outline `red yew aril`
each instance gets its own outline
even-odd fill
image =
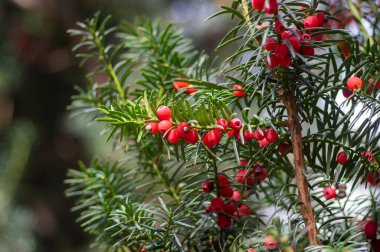
[[[219,131],[217,130],[212,130],[208,132],[207,132],[204,137],[203,140],[204,145],[209,148],[213,148],[219,143],[221,139],[221,135]]]
[[[234,212],[234,217],[239,218],[243,217],[245,215],[250,215],[252,214],[252,210],[248,208],[249,207],[243,204],[238,207],[237,211]]]
[[[233,91],[234,89],[233,94],[237,97],[241,97],[245,96],[244,87],[240,85],[237,84],[233,86]]]
[[[338,163],[343,165],[344,164],[348,161],[348,159],[347,155],[343,150],[341,153],[340,151],[337,155],[337,161]]]
[[[252,248],[250,248],[245,251],[247,252],[256,252],[258,251]]]
[[[276,47],[274,53],[275,51],[275,54],[279,60],[281,60],[286,57],[288,57],[290,53],[289,50],[288,46],[285,44],[281,44]]]
[[[289,152],[290,150],[290,146],[291,148],[290,144],[286,143],[283,143],[279,145],[279,151],[281,154],[285,154]]]
[[[277,0],[266,0],[264,6],[263,10],[268,14],[275,14],[278,10],[278,5]]]
[[[171,118],[171,111],[169,107],[165,106],[160,106],[157,110],[157,115],[160,120],[170,120]]]
[[[179,123],[177,127],[178,135],[182,138],[183,138],[190,132],[190,128],[188,124],[189,123],[184,122],[180,122],[182,123]]]
[[[268,67],[273,69],[273,68],[277,67],[280,63],[280,61],[276,55],[272,53],[268,55],[266,60],[266,64]]]
[[[231,129],[233,130],[229,130],[227,133],[228,137],[232,138],[232,136],[233,138],[235,134],[235,130]]]
[[[374,155],[371,151],[367,150],[365,152],[364,150],[361,154],[362,159],[366,161],[371,162],[374,160]]]
[[[265,138],[260,141],[259,142],[259,147],[262,149],[266,147],[269,143],[269,141]]]
[[[224,187],[229,183],[229,179],[226,175],[222,174],[218,174],[218,184],[220,188]]]
[[[165,134],[173,125],[171,124],[173,123],[168,120],[163,120],[159,122],[158,125],[158,129],[161,134]]]
[[[265,0],[252,0],[252,7],[257,10],[263,10],[264,6]]]
[[[223,207],[223,212],[227,214],[232,216],[234,213],[236,209],[235,205],[232,203],[227,203],[229,204],[225,204]]]
[[[264,246],[269,250],[274,250],[278,247],[278,243],[274,238],[272,235],[266,235],[264,238]]]
[[[235,180],[236,181],[239,183],[240,183],[244,184],[249,173],[247,169],[241,169],[236,173]]]
[[[319,26],[319,21],[317,17],[315,16],[311,16],[307,17],[304,21],[304,26],[306,29],[311,28],[315,28]]]
[[[269,142],[273,142],[277,141],[278,137],[278,136],[277,132],[273,129],[270,129],[266,131],[266,138],[268,141]]]
[[[152,122],[148,122],[145,129],[150,133],[153,134],[157,134],[159,132],[158,127],[158,123]]]
[[[311,46],[305,45],[300,48],[300,53],[305,56],[314,56],[315,52],[315,49]]]
[[[235,118],[231,120],[230,123],[230,127],[236,131],[240,130],[242,127],[242,123],[240,119],[236,118]]]
[[[253,133],[248,130],[245,130],[243,134],[244,140],[247,141],[251,140],[253,137]]]
[[[199,139],[199,137],[197,131],[193,129],[191,129],[183,138],[186,142],[193,145],[197,143],[198,143]]]
[[[226,230],[224,229],[228,229],[230,228],[232,224],[232,220],[228,216],[221,214],[219,214],[218,217],[217,221],[218,225],[220,228]]]
[[[206,181],[202,184],[202,188],[201,186],[203,192],[205,193],[209,193],[213,190],[214,186],[214,182],[212,181]]]
[[[278,42],[275,39],[271,38],[267,38],[267,40],[265,42],[264,47],[267,51],[271,51],[276,50],[274,49],[278,46]]]
[[[266,168],[258,164],[255,165],[254,179],[258,182],[259,182],[259,183],[263,181],[268,177],[268,173]]]
[[[246,160],[241,160],[240,162],[240,166],[246,166],[249,162]]]
[[[377,233],[377,229],[378,227],[376,222],[372,221],[367,221],[363,228],[364,233],[367,239],[374,240],[376,239]]]
[[[226,187],[222,187],[220,190],[220,195],[223,197],[227,198],[231,198],[233,195],[233,188],[229,186],[224,186]]]
[[[286,31],[285,31],[281,33],[281,37],[283,40],[287,38],[292,35],[293,35],[292,31],[288,30]]]
[[[214,198],[211,200],[210,207],[211,211],[215,212],[216,213],[222,212],[222,210],[223,212],[224,202],[222,198],[216,197],[218,198]]]
[[[358,89],[362,88],[363,83],[361,79],[355,76],[353,76],[349,78],[347,82],[347,88],[351,91],[356,91],[354,90]]]
[[[294,35],[292,35],[285,39],[285,41],[289,42],[289,43],[292,47],[295,52],[299,52],[301,44],[300,41],[301,40]]]
[[[167,133],[165,137],[167,141],[173,144],[177,144],[179,142],[180,138],[176,129],[173,129],[171,130]]]
[[[316,15],[316,16],[318,20],[318,25],[319,27],[323,27],[325,22],[325,14],[322,12],[318,12]]]
[[[274,29],[277,34],[282,34],[286,30],[284,26],[280,20],[278,20],[275,22],[275,26]]]
[[[253,138],[257,140],[258,141],[259,141],[265,138],[266,134],[266,130],[262,128],[261,130],[262,132],[261,134],[259,130],[255,130],[253,133]]]
[[[280,65],[285,68],[289,68],[292,64],[293,63],[293,59],[289,56],[286,57],[282,59],[281,58]]]
[[[303,43],[308,43],[312,41],[312,37],[308,34],[302,34],[301,37],[301,41],[305,42]]]
[[[178,81],[173,83],[173,87],[178,91],[184,88],[186,88],[188,88],[188,89],[184,92],[187,94],[190,94],[195,92],[198,90],[194,88],[190,88],[187,87],[191,87],[192,85],[186,82],[180,82]]]
[[[373,172],[369,173],[366,179],[366,182],[370,184],[371,186],[375,186],[379,184],[380,182],[378,174],[379,175],[378,173],[371,173]]]
[[[240,200],[242,196],[242,192],[238,190],[236,191],[234,191],[232,196],[231,199],[237,201],[239,201]]]
[[[344,88],[342,91],[342,93],[345,98],[349,98],[352,94],[348,89]]]
[[[217,119],[216,125],[218,125],[223,127],[223,131],[222,129],[214,129],[216,130],[220,130],[218,131],[224,132],[228,127],[228,121],[224,119],[219,119],[218,121]]]
[[[332,187],[332,186],[328,186],[330,187],[325,188],[323,192],[323,194],[327,201],[328,200],[336,198],[337,194],[336,196],[336,192],[335,188]]]

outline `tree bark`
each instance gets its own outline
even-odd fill
[[[289,92],[282,95],[282,100],[287,110],[288,116],[288,125],[293,147],[294,161],[296,179],[298,190],[298,199],[301,203],[300,208],[300,214],[302,215],[308,233],[307,237],[310,245],[318,245],[319,243],[317,238],[318,232],[316,226],[313,210],[311,206],[310,197],[307,180],[304,175],[302,171],[306,171],[304,155],[303,151],[302,134],[302,128],[299,120],[298,113],[298,107],[295,98],[295,94],[294,90]]]

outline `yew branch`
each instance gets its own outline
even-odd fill
[[[298,190],[298,199],[301,203],[300,208],[300,214],[302,215],[306,227],[308,232],[308,240],[311,245],[318,245],[319,243],[317,238],[318,232],[316,226],[315,219],[312,207],[311,208],[310,198],[307,180],[303,173],[304,170],[306,170],[303,150],[302,135],[302,128],[300,122],[298,118],[298,107],[295,98],[295,94],[294,90],[286,92],[282,95],[282,100],[287,110],[288,116],[288,124],[289,130],[291,134],[292,146],[293,144],[294,163]]]

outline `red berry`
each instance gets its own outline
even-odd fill
[[[187,88],[189,87],[193,86],[192,85],[186,82],[174,82],[173,85],[174,88],[178,91],[182,89],[186,88],[185,94],[189,94],[193,93],[197,91],[197,89],[193,88]]]
[[[365,235],[367,239],[374,240],[376,239],[377,233],[377,223],[372,221],[368,221],[364,226],[363,230]]]
[[[229,130],[227,133],[228,137],[232,138],[232,136],[233,138],[235,134],[235,130],[231,129],[233,130]]]
[[[360,89],[362,87],[363,83],[361,79],[355,76],[351,77],[350,77],[347,82],[347,88],[351,91],[355,91],[356,89]]]
[[[217,221],[218,225],[221,229],[226,229],[230,228],[232,224],[232,220],[228,216],[221,214],[219,214],[218,217]]]
[[[260,141],[265,138],[266,134],[265,128],[264,130],[263,128],[261,129],[262,133],[261,134],[259,130],[255,130],[253,133],[253,138],[257,140],[258,141]]]
[[[235,211],[236,208],[234,204],[232,203],[227,203],[229,204],[225,204],[223,207],[223,212],[229,215],[233,215]]]
[[[237,210],[238,211],[235,211],[234,215],[236,218],[240,218],[244,215],[250,215],[252,214],[252,210],[247,207],[246,205],[240,205]]]
[[[241,160],[240,162],[240,166],[246,166],[248,163],[248,161],[246,160]]]
[[[219,143],[221,139],[221,135],[219,131],[217,130],[212,130],[208,132],[207,132],[204,137],[203,140],[204,145],[210,149],[215,147]]]
[[[278,10],[278,5],[277,0],[266,0],[264,6],[263,10],[268,14],[275,14]]]
[[[188,124],[189,123],[184,122],[182,122],[178,124],[177,129],[179,137],[183,138],[190,132],[190,128]]]
[[[275,55],[276,55],[278,59],[283,60],[281,59],[285,58],[289,56],[289,50],[287,45],[285,44],[282,44],[278,45],[275,49]]]
[[[369,173],[366,179],[366,182],[370,184],[371,186],[375,186],[379,184],[378,174],[374,173]]]
[[[316,16],[318,20],[318,25],[319,27],[323,27],[325,22],[325,14],[322,12],[320,12],[316,14]]]
[[[247,169],[241,169],[236,173],[235,180],[236,181],[239,183],[240,183],[244,184],[248,175],[249,174]]]
[[[255,178],[258,183],[259,181],[259,183],[263,181],[268,177],[268,173],[266,168],[258,164],[256,164],[255,167],[254,178]]]
[[[215,212],[216,213],[222,212],[223,210],[224,203],[223,199],[219,198],[213,198],[211,201],[210,207],[211,211]]]
[[[278,247],[278,243],[274,238],[272,235],[266,235],[264,239],[264,246],[269,250],[274,250]]]
[[[278,46],[278,42],[275,39],[271,38],[267,38],[267,40],[265,42],[264,47],[267,51],[271,51],[276,50],[274,49]]]
[[[172,123],[169,121],[167,120],[163,120],[159,122],[158,125],[158,129],[161,134],[165,134],[172,126]]]
[[[259,142],[259,147],[262,149],[266,147],[269,143],[269,141],[265,138],[260,141]]]
[[[173,129],[171,130],[167,133],[165,137],[168,141],[169,142],[173,144],[177,144],[179,142],[180,138],[176,129]]]
[[[337,161],[338,163],[343,165],[344,164],[348,161],[348,159],[347,155],[343,150],[341,153],[340,151],[337,155]]]
[[[147,122],[146,129],[147,131],[152,134],[157,134],[158,132],[158,123],[150,122],[148,124]]]
[[[315,52],[314,48],[311,46],[310,46],[305,45],[300,48],[300,53],[305,56],[314,56]]]
[[[289,152],[290,150],[290,146],[291,148],[290,144],[286,143],[283,143],[279,145],[279,151],[281,154],[285,154]]]
[[[328,186],[330,187],[325,188],[323,192],[323,194],[326,199],[326,200],[330,200],[331,199],[336,198],[337,194],[336,196],[336,191],[332,186]]]
[[[231,199],[237,201],[239,201],[240,200],[242,195],[241,191],[237,190],[238,191],[234,191],[232,196]]]
[[[170,120],[171,118],[171,111],[169,107],[165,106],[160,106],[157,110],[157,115],[160,120]]]
[[[256,252],[258,251],[252,248],[250,248],[245,251],[247,252]]]
[[[236,131],[241,129],[242,127],[242,123],[240,119],[236,118],[235,118],[231,120],[230,123],[230,127],[235,130],[236,130]]]
[[[197,131],[193,129],[192,129],[184,136],[184,140],[189,144],[195,145],[194,144],[198,143],[199,137]]]
[[[287,37],[285,40],[289,42],[295,52],[299,52],[301,44],[300,45],[300,40],[294,35]]]
[[[371,151],[367,150],[365,152],[364,150],[361,154],[362,159],[368,161],[368,162],[372,162],[374,159],[374,155]]]
[[[244,140],[247,141],[251,140],[253,137],[253,133],[248,130],[245,130],[243,134]]]
[[[292,31],[288,30],[286,31],[285,31],[281,33],[281,37],[283,40],[293,35]]]
[[[252,7],[257,10],[263,10],[264,6],[265,0],[252,0]]]
[[[266,65],[270,68],[274,68],[278,66],[280,62],[280,61],[276,55],[277,54],[269,54],[267,57],[266,61]]]
[[[301,37],[301,41],[305,42],[303,43],[308,43],[312,41],[312,39],[310,35],[308,34],[302,34]]]
[[[205,181],[202,185],[202,191],[205,193],[209,193],[213,190],[214,184],[214,182],[212,181]]]
[[[315,16],[311,16],[307,17],[304,21],[304,27],[308,29],[309,28],[315,28],[319,26],[319,21],[317,17]]]
[[[278,136],[277,132],[273,129],[269,129],[268,131],[267,129],[266,135],[266,139],[269,140],[267,141],[271,143],[277,141],[278,137]]]
[[[233,86],[233,90],[237,90],[232,92],[234,93],[233,94],[237,97],[241,97],[245,96],[244,87],[240,85],[237,85],[237,84]]]
[[[222,174],[218,174],[218,184],[220,188],[224,187],[229,183],[229,179],[226,175]]]
[[[279,34],[281,34],[286,30],[284,26],[280,20],[277,20],[275,23],[275,28],[274,28],[276,33]]]
[[[349,98],[352,94],[350,91],[345,88],[343,90],[342,88],[342,93],[345,98]]]
[[[217,128],[214,130],[218,130],[222,132],[223,132],[228,128],[228,124],[227,120],[223,119],[219,119],[218,121],[217,119],[216,125],[222,126],[224,128],[222,129],[217,129]]]
[[[281,58],[280,64],[282,67],[287,68],[288,68],[292,65],[293,61],[291,57],[289,56],[286,57],[282,59]]]
[[[222,187],[220,190],[220,195],[227,198],[231,198],[233,195],[233,191],[232,187],[228,186],[224,186],[226,187]]]

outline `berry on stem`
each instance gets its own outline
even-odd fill
[[[277,20],[275,23],[275,28],[274,28],[276,33],[278,34],[282,34],[286,30],[284,26],[280,20]]]
[[[264,6],[265,0],[252,0],[252,7],[257,10],[263,10]]]
[[[198,143],[199,137],[197,131],[193,129],[191,129],[183,138],[187,143],[191,144],[195,145],[194,144]]]
[[[286,143],[283,143],[279,145],[279,151],[281,154],[285,154],[289,152],[290,150],[290,146],[291,148],[290,144]]]
[[[159,122],[158,125],[158,129],[161,134],[165,134],[172,126],[172,122],[171,122],[168,120],[163,120]]]
[[[268,14],[275,14],[278,10],[278,5],[277,0],[266,0],[264,4],[264,6],[263,10]]]
[[[371,163],[374,159],[374,155],[371,151],[367,150],[365,152],[364,150],[361,154],[362,159],[367,161]]]
[[[235,118],[231,120],[230,123],[230,127],[235,130],[236,130],[236,131],[241,129],[242,127],[242,123],[240,119],[236,118]]]
[[[269,68],[273,68],[277,67],[280,63],[280,61],[276,55],[272,53],[268,55],[266,60],[266,64]]]
[[[221,188],[220,191],[220,195],[227,198],[231,198],[233,196],[233,192],[234,192],[232,188],[233,187],[227,186],[225,186]]]
[[[278,247],[278,243],[274,238],[272,235],[266,235],[264,239],[264,246],[269,250],[274,250]]]
[[[218,198],[214,198],[211,200],[210,207],[211,211],[215,212],[216,213],[222,212],[223,210],[224,202],[222,198],[216,197]]]
[[[237,97],[241,97],[245,96],[244,87],[240,85],[237,84],[233,86],[233,91],[234,89],[233,94]]]
[[[209,193],[213,190],[214,186],[214,182],[212,181],[205,181],[202,185],[202,191],[205,193]]]
[[[325,20],[325,14],[322,12],[318,12],[316,15],[316,16],[318,20],[318,26],[320,27],[324,26]]]
[[[337,156],[337,162],[342,165],[347,163],[348,159],[347,154],[343,151],[342,151],[338,153]]]
[[[165,106],[160,106],[157,110],[157,115],[160,120],[170,120],[171,118],[171,111],[169,107]]]
[[[218,217],[217,221],[218,225],[221,229],[226,229],[230,228],[232,224],[232,219],[227,216],[223,214],[219,214]]]
[[[229,178],[226,175],[222,174],[218,174],[218,184],[220,188],[222,188],[226,186],[229,182]]]
[[[349,78],[347,82],[347,88],[351,91],[353,92],[354,91],[357,89],[363,88],[362,87],[363,83],[361,79],[355,76],[353,76]]]
[[[325,188],[323,192],[323,194],[327,201],[328,200],[336,198],[337,194],[336,196],[336,192],[335,188],[332,187],[332,186],[328,186],[330,187]]]
[[[174,89],[176,89],[178,91],[182,89],[187,88],[188,88],[185,92],[186,94],[190,94],[195,92],[198,90],[194,88],[189,88],[187,87],[191,87],[192,85],[187,82],[182,82],[176,81],[178,82],[174,82],[173,85]]]
[[[184,138],[185,138],[186,135],[189,134],[190,130],[190,128],[188,124],[189,123],[183,122],[182,122],[178,124],[177,129],[179,137]]]
[[[317,17],[315,16],[311,16],[307,17],[304,21],[304,26],[306,29],[311,28],[315,28],[319,26],[319,21]]]
[[[363,228],[364,233],[367,239],[374,240],[376,239],[377,233],[377,223],[373,221],[367,221]]]
[[[150,133],[153,134],[157,134],[159,132],[158,127],[158,123],[152,122],[148,122],[145,129]]]
[[[219,145],[220,139],[221,141],[221,136],[220,131],[219,131],[215,129],[206,133],[203,139],[203,142],[206,147],[212,149],[210,148],[214,148],[218,143]]]
[[[262,150],[263,149],[269,144],[269,141],[265,138],[259,141],[259,146]]]
[[[265,42],[264,47],[267,51],[271,51],[275,50],[275,48],[279,45],[277,41],[275,39],[271,38],[267,38],[267,40]]]
[[[165,137],[168,141],[169,142],[173,144],[177,144],[179,142],[180,138],[176,129],[173,129],[171,130],[167,133]]]
[[[278,45],[275,49],[275,54],[277,58],[281,60],[289,56],[289,50],[287,45],[285,44],[282,44]]]

